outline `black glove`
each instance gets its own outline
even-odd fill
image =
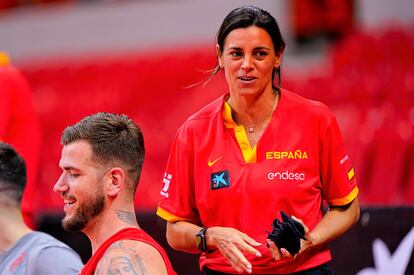
[[[276,218],[273,222],[272,231],[268,235],[268,239],[272,240],[276,244],[279,249],[283,248],[287,249],[292,256],[298,252],[300,248],[300,239],[306,240],[305,235],[304,237],[305,232],[304,228],[301,223],[296,221],[282,211],[280,211],[282,218],[283,222],[281,222]]]

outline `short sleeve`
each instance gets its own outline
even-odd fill
[[[353,201],[358,196],[358,190],[355,176],[355,172],[348,155],[344,147],[337,121],[333,114],[329,112],[326,118],[322,119],[322,125],[320,128],[320,170],[323,193],[323,197],[330,206],[340,206],[345,205]]]
[[[83,266],[82,262],[78,254],[68,247],[51,246],[41,250],[36,259],[34,265],[33,274],[65,274],[69,275],[74,274],[78,274]]]
[[[194,185],[194,161],[193,138],[192,130],[184,126],[178,130],[172,145],[166,169],[163,180],[163,186],[160,193],[161,197],[157,211],[157,215],[166,220],[172,222],[183,220],[192,222],[193,223],[199,223],[199,216],[195,202]]]

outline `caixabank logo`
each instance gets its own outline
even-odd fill
[[[210,174],[210,182],[211,190],[214,190],[224,188],[229,188],[230,186],[230,179],[228,170],[224,170],[226,171],[221,171]]]

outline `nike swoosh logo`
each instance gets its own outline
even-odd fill
[[[221,156],[219,157],[213,161],[208,160],[210,161],[208,161],[208,166],[211,167],[212,166],[223,157]]]

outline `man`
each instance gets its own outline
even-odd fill
[[[26,166],[22,157],[8,144],[0,142],[0,274],[4,275],[17,274],[77,274],[82,267],[82,263],[80,257],[68,246],[49,235],[41,232],[33,231],[24,223],[20,207],[23,193],[26,182]]]
[[[66,215],[61,222],[65,230],[80,230],[86,234],[91,241],[92,249],[92,257],[82,270],[80,274],[175,274],[164,250],[152,238],[139,228],[134,211],[134,197],[140,175],[145,153],[142,132],[136,124],[126,116],[106,113],[100,113],[86,117],[78,123],[65,129],[62,135],[61,142],[63,146],[61,158],[59,165],[63,171],[54,187],[54,191],[60,193],[64,203],[64,210]]]

